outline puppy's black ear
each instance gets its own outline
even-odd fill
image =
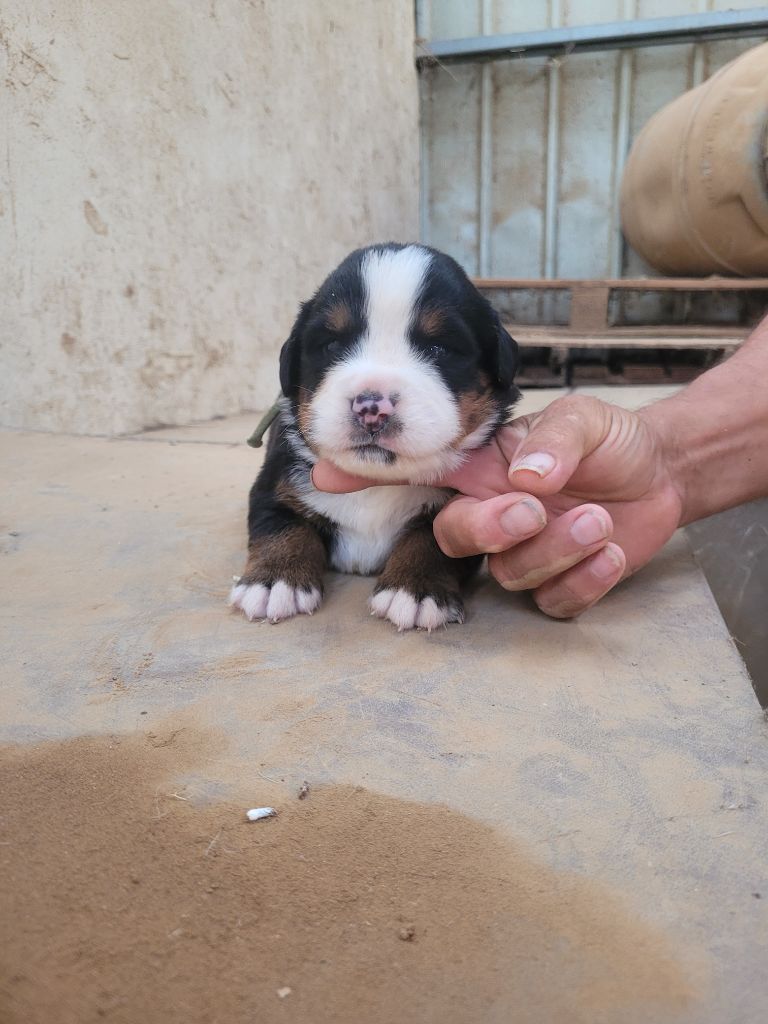
[[[290,399],[294,398],[300,385],[300,369],[302,336],[312,310],[312,300],[302,304],[288,339],[283,345],[280,353],[279,364],[280,384],[283,395]]]
[[[489,309],[492,321],[494,337],[491,344],[491,356],[496,382],[504,388],[512,388],[519,364],[518,344],[502,325],[499,317],[495,310],[489,305]]]

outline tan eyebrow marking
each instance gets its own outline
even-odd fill
[[[337,302],[326,310],[325,319],[325,323],[328,328],[333,331],[342,332],[348,329],[352,326],[352,316],[351,311],[345,302]]]
[[[429,336],[437,334],[444,325],[445,319],[443,312],[439,309],[435,308],[429,308],[424,310],[419,314],[418,321],[418,328],[425,334]]]

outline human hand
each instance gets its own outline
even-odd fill
[[[603,597],[619,580],[642,566],[661,548],[681,522],[683,500],[670,471],[662,441],[645,412],[634,413],[587,396],[572,395],[557,400],[540,413],[520,417],[502,428],[489,446],[472,453],[464,466],[438,483],[461,491],[435,518],[434,532],[441,549],[453,558],[487,552],[489,571],[506,590],[531,590],[539,609],[559,619],[575,616]],[[347,475],[328,462],[319,462],[313,470],[314,485],[323,490],[344,491],[370,486],[372,481]]]

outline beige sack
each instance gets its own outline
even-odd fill
[[[688,91],[654,115],[633,144],[623,174],[621,192],[621,221],[628,241],[651,266],[668,275],[695,275],[722,274],[768,276],[768,43],[749,50],[697,88]]]

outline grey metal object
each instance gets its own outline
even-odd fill
[[[734,642],[748,669],[758,699],[763,706],[768,708],[768,619],[764,613],[768,603],[768,499],[760,499],[689,525],[686,532],[697,560],[702,568]]]
[[[557,271],[557,203],[560,181],[560,105],[561,83],[560,67],[558,61],[550,61],[547,70],[547,102],[545,184],[543,219],[542,274],[544,278],[555,278]],[[550,15],[552,24],[556,26],[560,23],[562,14],[560,0],[552,0]]]
[[[576,52],[589,52],[758,36],[768,34],[768,6],[750,9],[709,12],[680,16],[547,29],[531,32],[489,35],[459,39],[428,40],[418,44],[422,52],[416,56],[417,67],[427,66],[437,61],[442,64],[503,60],[547,56],[560,56]]]
[[[493,184],[492,119],[493,93],[492,69],[488,63],[481,70],[480,113],[480,162],[478,200],[479,244],[479,266],[481,273],[490,273],[491,259],[490,247],[492,236],[492,192]],[[481,13],[482,29],[484,33],[491,31],[492,0],[481,0]]]
[[[420,75],[422,106],[422,238],[451,254],[472,273],[492,277],[529,278],[572,278],[639,277],[654,273],[622,238],[617,195],[626,156],[633,139],[655,112],[768,36],[768,24],[760,37],[714,40],[527,59],[425,67]],[[460,38],[482,30],[513,31],[528,38],[531,32],[574,31],[572,21],[633,24],[634,17],[652,9],[645,0],[580,0],[578,5],[557,0],[529,6],[514,0],[423,0],[417,5],[419,38]],[[559,296],[531,296],[517,311],[527,323],[564,322]],[[731,0],[665,0],[664,10],[678,19],[704,13],[706,7],[724,8]],[[665,304],[653,295],[644,300],[660,317]],[[766,5],[738,13],[761,19]]]

